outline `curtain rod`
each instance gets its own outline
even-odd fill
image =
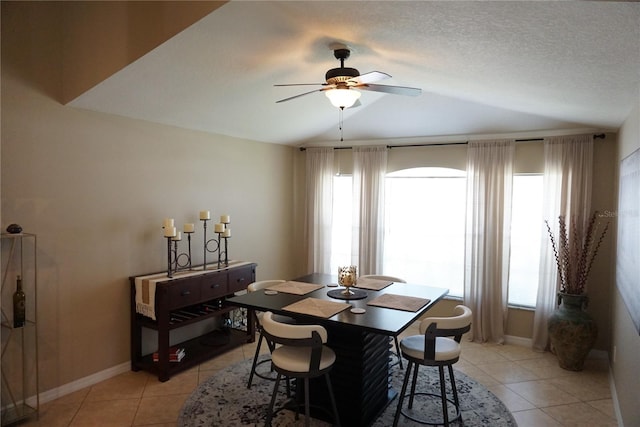
[[[434,143],[430,144],[426,143],[416,144],[390,145],[385,146],[389,149],[395,148],[416,147],[440,146],[459,145],[468,145],[469,141],[465,141],[463,142],[452,142]],[[532,138],[528,139],[515,139],[515,142],[528,142],[543,141],[545,138]],[[338,147],[331,147],[335,150],[353,149],[353,146],[342,146]],[[605,138],[604,132],[599,134],[594,134],[593,137],[595,139],[601,139]],[[306,147],[300,147],[299,150],[302,151],[306,151]]]

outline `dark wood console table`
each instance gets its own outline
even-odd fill
[[[185,356],[180,362],[170,362],[170,331],[208,319],[217,318],[221,319],[237,308],[226,303],[226,299],[235,293],[246,289],[247,285],[255,281],[256,263],[231,261],[228,266],[214,269],[210,264],[204,272],[201,265],[192,270],[176,273],[172,279],[161,273],[130,277],[131,293],[131,367],[133,371],[144,370],[157,374],[160,381],[167,381],[172,375],[192,367],[216,355],[255,339],[251,322],[247,322],[246,330],[233,328],[216,331],[173,345],[185,348]],[[142,327],[157,331],[157,344],[158,360],[154,362],[152,354],[142,354]],[[141,292],[136,300],[137,288]]]

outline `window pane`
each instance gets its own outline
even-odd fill
[[[509,278],[509,304],[535,307],[538,287],[539,267],[542,221],[542,203],[543,175],[514,175],[513,190],[511,236],[511,248]]]
[[[462,296],[464,275],[464,248],[466,179],[463,172],[449,169],[449,173],[443,173],[443,168],[434,168],[434,174],[429,173],[431,168],[419,168],[419,175],[416,169],[388,174],[386,181],[385,245],[384,252],[383,273],[401,277],[410,282],[415,283],[449,288],[451,296]]]
[[[351,237],[352,229],[352,199],[353,195],[352,188],[352,176],[348,175],[340,175],[334,176],[333,185],[333,212],[332,235],[331,266],[331,274],[337,274],[338,266],[350,265],[351,261],[351,247],[352,241]]]

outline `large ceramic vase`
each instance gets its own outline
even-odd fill
[[[591,316],[583,310],[587,301],[586,295],[577,295],[558,293],[559,307],[551,316],[548,322],[551,350],[557,357],[561,368],[573,371],[579,371],[583,369],[585,359],[592,348],[597,337],[597,325]]]

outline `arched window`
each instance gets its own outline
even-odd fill
[[[401,277],[412,283],[445,287],[450,290],[449,296],[462,297],[464,282],[464,254],[466,198],[466,172],[458,169],[435,167],[418,167],[388,173],[386,177],[385,214],[385,238],[383,268],[381,273]],[[509,305],[535,307],[538,283],[538,271],[540,251],[540,238],[543,174],[514,174],[509,281]],[[332,233],[331,268],[335,275],[338,266],[351,264],[352,218],[352,175],[342,174],[334,177],[334,199]]]

